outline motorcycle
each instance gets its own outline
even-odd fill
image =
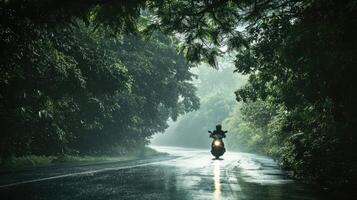
[[[214,139],[213,140],[211,144],[211,154],[217,159],[224,154],[226,150],[224,145],[223,138],[225,138],[225,135],[214,134],[210,131],[207,131],[210,133],[210,137]]]

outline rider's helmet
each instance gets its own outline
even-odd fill
[[[222,130],[222,126],[219,124],[217,125],[216,126],[216,130]]]

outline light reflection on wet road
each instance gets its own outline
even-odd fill
[[[215,200],[236,199],[258,200],[262,199],[279,200],[317,199],[309,187],[289,179],[272,160],[266,157],[250,154],[227,152],[221,160],[213,160],[208,150],[203,150],[167,147],[153,147],[159,151],[166,152],[176,157],[171,159],[151,160],[139,163],[139,161],[125,164],[112,164],[96,166],[86,166],[60,171],[56,175],[70,171],[72,175],[24,184],[20,184],[9,187],[0,187],[0,199],[27,199],[31,200],[46,199],[168,199],[211,199]],[[18,180],[18,176],[25,177],[29,180],[36,180],[36,173],[30,172],[22,172],[25,174],[16,174],[5,177],[9,180]],[[51,172],[43,172],[42,176],[51,177]]]
[[[215,160],[214,167],[214,184],[213,199],[216,200],[220,200],[221,198],[221,192],[220,175],[220,164],[218,160],[216,162]]]

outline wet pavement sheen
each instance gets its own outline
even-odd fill
[[[313,191],[309,186],[290,179],[282,172],[274,161],[267,157],[244,153],[228,152],[219,160],[213,159],[208,150],[167,147],[153,147],[159,151],[166,152],[175,157],[169,159],[153,160],[145,162],[134,162],[124,166],[120,164],[103,165],[94,167],[82,167],[80,173],[73,172],[73,168],[69,175],[36,181],[36,175],[30,178],[35,181],[27,183],[21,183],[6,187],[0,187],[0,199],[27,199],[31,200],[48,199],[54,200],[65,199],[157,199],[176,199],[180,200],[201,199],[223,200],[227,199],[256,200],[264,199],[275,200],[318,200]],[[13,174],[13,180],[17,180],[18,174]],[[52,173],[48,172],[48,178]],[[66,170],[60,173],[65,174]],[[41,178],[47,175],[42,174]]]

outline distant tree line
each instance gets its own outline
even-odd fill
[[[197,88],[197,95],[200,99],[200,108],[197,110],[181,116],[176,122],[172,122],[169,128],[165,131],[164,135],[159,134],[152,142],[157,144],[189,147],[198,148],[209,148],[211,143],[211,138],[207,137],[209,136],[208,130],[215,129],[216,124],[221,124],[225,118],[227,118],[239,102],[235,101],[234,91],[238,88],[246,83],[245,77],[243,77],[236,73],[233,73],[234,65],[231,61],[232,59],[227,56],[219,59],[220,70],[216,70],[206,65],[208,64],[203,64],[191,71],[198,76],[193,83]],[[186,139],[190,137],[190,141]],[[227,141],[232,139],[229,138]]]

